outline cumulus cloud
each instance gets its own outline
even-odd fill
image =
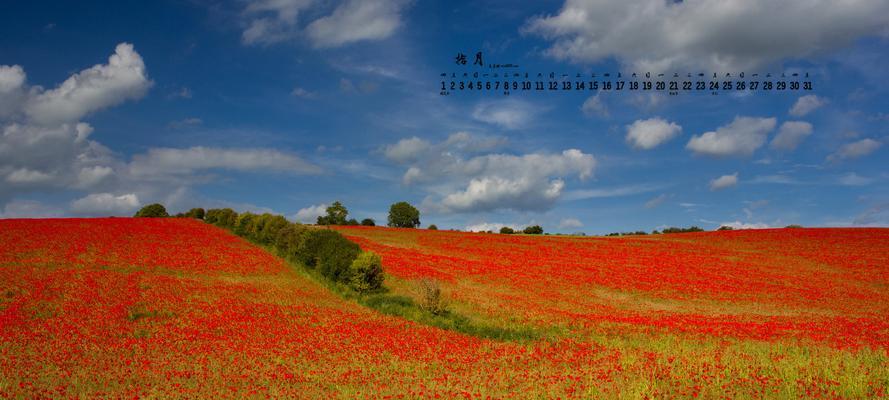
[[[881,147],[883,144],[873,139],[867,138],[861,140],[843,145],[834,153],[828,156],[827,160],[831,162],[838,162],[843,160],[859,158],[872,153]]]
[[[538,110],[529,103],[519,100],[510,100],[482,101],[476,105],[472,113],[472,117],[477,120],[507,129],[516,129],[526,127],[533,119]]]
[[[508,227],[516,231],[524,229],[518,225],[514,224],[505,224],[494,222],[482,222],[480,223],[472,224],[465,227],[463,231],[472,232],[485,232],[489,231],[498,232],[503,227]]]
[[[238,149],[218,148],[198,146],[184,149],[170,148],[151,148],[144,154],[135,155],[129,166],[131,174],[138,176],[159,176],[183,174],[189,174],[196,171],[211,169],[222,169],[246,171],[271,171],[298,174],[314,174],[322,172],[320,167],[305,161],[296,155],[270,149]]]
[[[642,0],[613,1],[605,0],[566,0],[557,14],[533,17],[523,28],[524,33],[537,34],[553,42],[545,53],[552,57],[580,63],[591,63],[613,57],[625,66],[640,71],[666,71],[683,69],[721,71],[754,70],[783,60],[828,52],[846,45],[861,37],[884,34],[889,18],[889,3],[881,0],[862,0],[851,3],[826,0],[786,0],[778,3],[768,0],[698,0],[694,1]]]
[[[773,228],[768,224],[762,222],[756,223],[749,223],[741,222],[736,220],[731,222],[724,222],[719,225],[722,226],[727,226],[737,230],[738,229],[764,229]]]
[[[144,95],[152,83],[148,78],[143,60],[131,44],[121,43],[116,46],[115,53],[109,57],[107,64],[100,64],[84,70],[70,77],[56,88],[34,95],[25,105],[25,114],[32,120],[40,124],[49,125],[75,121],[92,112],[121,103],[129,99],[138,99]]]
[[[386,146],[384,150],[384,155],[389,159],[395,162],[399,163],[416,162],[431,146],[428,141],[415,137],[400,139],[396,144]]]
[[[97,215],[129,215],[141,205],[137,195],[133,193],[125,194],[116,196],[110,193],[98,193],[96,194],[90,194],[82,198],[73,201],[71,205],[71,211],[78,214]]]
[[[738,156],[751,156],[753,152],[764,144],[768,135],[774,128],[776,124],[776,118],[766,118],[744,117],[738,116],[730,124],[720,127],[716,130],[693,136],[685,147],[697,154],[717,157]]]
[[[505,154],[476,154],[492,150],[505,142],[502,138],[476,137],[464,132],[458,132],[441,143],[431,144],[416,138],[405,139],[384,148],[387,158],[407,166],[402,182],[409,185],[422,185],[437,194],[440,199],[426,204],[441,211],[458,212],[471,212],[501,209],[528,210],[540,211],[549,208],[561,196],[565,185],[565,178],[576,176],[581,179],[592,177],[596,164],[595,158],[576,149],[569,149],[559,153],[535,153],[519,155]]]
[[[678,135],[682,129],[678,124],[659,118],[652,118],[644,120],[637,120],[631,124],[626,126],[627,131],[625,139],[628,144],[634,148],[638,149],[647,150],[654,148]]]
[[[776,136],[771,140],[769,147],[778,150],[795,150],[801,142],[812,133],[813,129],[812,125],[808,122],[796,121],[787,121],[781,125]]]
[[[248,20],[247,27],[242,34],[242,42],[249,45],[256,44],[271,44],[294,38],[298,33],[298,17],[301,12],[315,4],[316,0],[255,0],[248,3],[243,13]]]
[[[300,209],[294,216],[294,219],[300,222],[307,223],[315,223],[318,217],[326,215],[327,204],[319,204]]]
[[[715,191],[724,189],[736,186],[738,182],[738,172],[730,175],[724,175],[710,181],[710,191]]]
[[[583,223],[579,220],[575,218],[567,218],[561,220],[558,225],[558,228],[563,229],[571,229],[583,227]]]
[[[0,212],[0,218],[44,218],[59,217],[64,214],[62,210],[36,201],[28,200],[15,200],[9,202],[4,205],[2,212]]]
[[[391,36],[401,25],[401,14],[409,2],[402,0],[347,0],[336,8],[332,14],[313,21],[306,29],[309,37],[316,48],[338,47],[347,44],[361,41],[385,39]]]
[[[807,95],[799,98],[789,111],[789,114],[796,117],[801,117],[806,115],[818,108],[822,107],[828,103],[828,100],[814,95]]]

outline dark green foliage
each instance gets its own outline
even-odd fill
[[[503,226],[505,227],[500,228],[499,233],[502,234],[514,234],[515,232],[512,228]]]
[[[653,230],[651,234],[652,234],[656,235],[661,233],[661,232],[657,230]]]
[[[323,216],[319,216],[317,220],[317,225],[345,225],[347,222],[346,218],[348,214],[348,211],[344,205],[339,201],[335,201],[332,205],[326,208],[327,215]]]
[[[393,203],[390,209],[388,220],[388,224],[390,227],[415,228],[420,225],[420,211],[407,202]]]
[[[718,228],[717,231],[722,231],[733,230],[734,228],[730,226],[723,225]]]
[[[254,228],[254,220],[258,215],[248,212],[244,212],[239,215],[236,223],[234,229],[235,234],[246,237],[252,240]]]
[[[533,225],[535,226],[530,226],[525,228],[523,231],[524,234],[543,234],[544,232],[543,228],[542,227],[538,225]]]
[[[359,292],[367,292],[377,290],[381,288],[384,280],[381,257],[375,253],[369,252],[361,252],[358,256],[352,263],[350,267],[350,272],[351,280],[350,284],[353,289]]]
[[[308,229],[304,234],[296,253],[298,259],[310,268],[316,268],[323,277],[335,282],[349,282],[351,277],[349,269],[354,259],[358,256],[360,249],[358,245],[348,240],[336,231],[324,229]]]
[[[260,216],[260,224],[258,224],[259,228],[256,234],[256,241],[266,245],[271,245],[275,243],[279,231],[291,225],[292,225],[285,217],[278,215],[264,214]]]
[[[434,224],[430,224],[432,225],[429,225],[427,229],[430,230],[438,230],[438,227]]]
[[[204,219],[205,215],[205,210],[202,208],[193,208],[184,214],[184,216],[189,218]]]
[[[662,232],[666,234],[667,233],[682,233],[697,232],[701,232],[705,231],[701,228],[696,226],[691,226],[693,227],[686,228],[682,228],[672,227],[664,229]]]
[[[375,226],[375,221],[372,219],[370,218],[366,218],[361,221],[361,225],[364,226]]]
[[[785,227],[786,228],[790,228],[794,229],[803,228],[803,226],[801,225],[796,224],[792,224]]]
[[[644,231],[636,231],[634,232],[614,232],[604,235],[607,236],[624,236],[643,235],[647,235],[648,233]],[[654,234],[659,234],[656,230],[651,233]]]
[[[353,218],[346,221],[345,225],[354,226],[360,225],[359,224],[359,222],[355,219]]]
[[[228,207],[223,209],[211,209],[206,212],[205,217],[205,222],[224,228],[233,229],[238,220],[238,214]]]
[[[163,205],[156,203],[145,206],[138,211],[133,217],[170,217]]]
[[[306,230],[305,226],[295,223],[281,228],[276,235],[274,245],[279,252],[287,258],[294,259],[300,259],[297,256],[297,252],[304,237],[303,235]]]

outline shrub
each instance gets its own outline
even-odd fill
[[[249,212],[244,212],[237,217],[237,221],[235,225],[234,230],[235,234],[246,237],[249,239],[253,238],[255,218],[257,217],[257,215]]]
[[[238,219],[238,214],[228,207],[223,209],[211,209],[206,212],[205,217],[205,222],[210,223],[223,228],[233,229]]]
[[[166,210],[164,206],[158,203],[154,203],[145,206],[138,211],[133,217],[170,217]]]
[[[414,228],[420,225],[420,214],[418,210],[410,204],[406,202],[399,202],[391,205],[388,220],[388,225],[392,227]]]
[[[533,225],[535,226],[530,226],[525,228],[523,231],[524,234],[543,234],[544,232],[543,228],[542,227],[538,225]]]
[[[202,208],[193,208],[186,212],[184,216],[190,218],[194,218],[203,220],[205,216],[205,210]]]
[[[796,224],[792,224],[785,227],[786,228],[792,228],[790,229],[799,228],[803,228],[803,226],[801,225]]]
[[[698,232],[702,232],[703,230],[702,228],[695,226],[691,226],[693,227],[685,228],[681,228],[673,227],[667,228],[662,231],[662,233],[679,233]]]
[[[304,233],[296,252],[297,259],[310,268],[317,268],[321,275],[335,282],[350,282],[349,269],[353,261],[360,252],[360,246],[348,240],[336,231],[325,229],[307,229]]]
[[[359,222],[355,219],[353,218],[346,221],[345,225],[354,226],[360,225],[359,224]]]
[[[447,303],[443,295],[438,281],[431,278],[424,277],[417,281],[418,301],[420,308],[434,315],[441,315],[447,312]]]
[[[375,226],[375,221],[372,219],[370,218],[366,218],[361,221],[361,225],[364,226]]]
[[[500,228],[499,233],[504,234],[514,234],[515,232],[512,228],[503,226],[505,227]]]
[[[438,227],[434,224],[430,224],[432,225],[429,225],[427,229],[430,230],[438,230]]]
[[[276,249],[283,255],[288,258],[300,259],[297,256],[297,252],[304,237],[303,235],[306,229],[303,225],[295,223],[283,227],[276,233],[274,245]]]
[[[734,228],[730,226],[722,225],[716,230],[719,231],[724,231],[733,230]]]
[[[366,251],[360,253],[350,266],[350,273],[351,279],[350,286],[358,292],[365,292],[380,289],[384,280],[381,257],[373,252]]]

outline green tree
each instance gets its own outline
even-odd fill
[[[350,269],[350,286],[357,291],[364,292],[375,290],[381,288],[384,280],[382,264],[380,256],[372,252],[366,251],[359,254],[351,264]]]
[[[388,219],[388,225],[391,227],[414,228],[420,225],[420,211],[407,202],[398,202],[391,205]]]
[[[134,216],[137,217],[170,217],[166,210],[164,206],[158,203],[154,203],[145,206],[138,211]]]
[[[430,230],[438,230],[438,227],[434,224],[430,224],[432,225],[429,225],[427,229]]]
[[[533,225],[535,226],[530,226],[525,228],[523,231],[524,234],[543,234],[544,232],[543,228],[542,227],[538,225]]]
[[[361,225],[366,226],[375,226],[375,222],[373,219],[369,218],[366,218],[361,221]]]
[[[193,208],[184,214],[185,217],[200,219],[204,219],[205,214],[205,210],[202,208]]]
[[[348,214],[347,208],[339,201],[335,201],[333,204],[326,208],[326,216],[319,216],[317,222],[320,225],[345,225],[347,222],[346,218]]]
[[[500,228],[499,233],[504,234],[512,234],[516,232],[512,229],[513,228],[503,226],[505,227]]]

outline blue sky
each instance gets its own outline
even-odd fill
[[[341,200],[355,217],[384,221],[390,203],[406,200],[421,208],[423,225],[460,229],[541,224],[547,231],[600,233],[696,225],[712,230],[725,223],[738,227],[805,226],[889,226],[889,127],[889,94],[884,67],[889,61],[889,5],[883,1],[832,2],[826,1],[611,1],[465,2],[248,0],[235,2],[159,1],[142,4],[23,2],[6,6],[0,21],[0,208],[3,217],[130,215],[143,204],[162,202],[175,212],[197,206],[273,212],[308,221],[333,200]],[[457,52],[472,58],[480,50],[486,63],[516,63],[523,72],[589,73],[594,72],[807,72],[813,77],[814,91],[666,95],[648,92],[468,93],[439,94],[439,73],[480,70],[453,63]]]

